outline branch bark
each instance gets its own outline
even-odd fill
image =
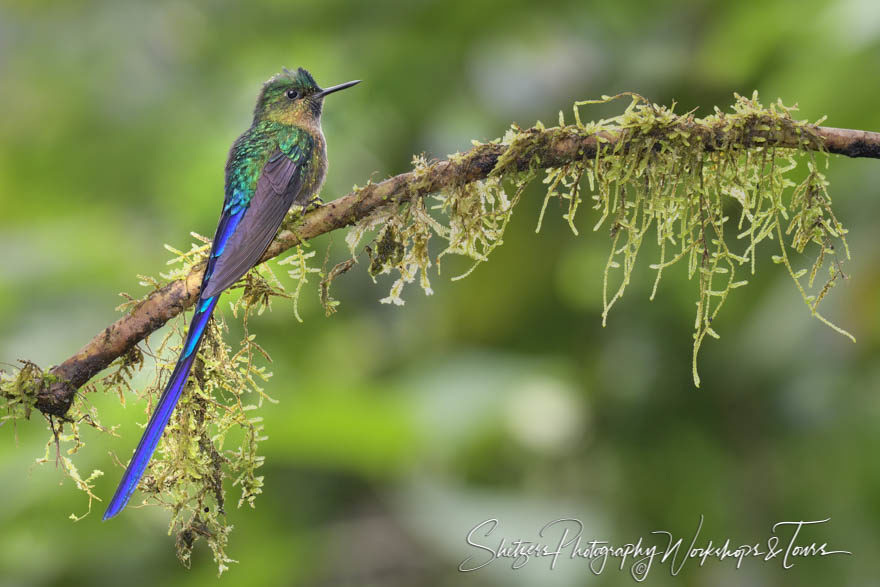
[[[328,232],[346,227],[368,216],[382,207],[424,196],[448,186],[459,185],[488,178],[509,147],[495,143],[477,145],[463,155],[433,163],[427,171],[419,174],[405,173],[352,192],[305,215],[295,231],[282,230],[268,248],[259,263],[275,257],[302,242]],[[42,413],[63,416],[69,408],[78,389],[117,358],[124,355],[137,344],[194,303],[197,297],[204,267],[196,266],[186,277],[172,282],[155,291],[129,312],[99,333],[76,353],[49,371],[57,379],[38,393],[37,407]],[[530,129],[527,133],[530,148],[517,154],[508,163],[507,169],[526,170],[538,158],[540,168],[556,167],[573,161],[596,157],[597,135],[586,135],[578,127],[568,126],[554,129]],[[880,133],[825,127],[812,127],[818,140],[805,147],[851,157],[880,158]],[[781,133],[754,132],[745,146],[773,146],[781,148],[805,148],[795,124],[791,122]],[[725,145],[725,131],[720,126],[708,129],[687,118],[680,118],[676,125],[701,141],[705,150],[715,150]],[[601,139],[610,144],[625,139],[625,135],[602,134]]]

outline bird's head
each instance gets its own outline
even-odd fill
[[[324,97],[331,93],[356,85],[360,80],[353,81],[323,89],[319,87],[309,72],[302,68],[292,71],[285,69],[270,79],[264,85],[258,99],[254,114],[254,122],[268,120],[303,127],[312,127],[320,123]]]

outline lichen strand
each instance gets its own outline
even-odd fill
[[[378,235],[366,249],[371,259],[369,272],[373,276],[397,271],[398,276],[383,303],[403,304],[402,289],[420,275],[422,288],[430,295],[428,242],[434,234],[446,242],[436,261],[449,254],[465,255],[479,264],[499,245],[513,209],[523,191],[553,155],[545,148],[556,139],[596,137],[598,148],[579,159],[545,169],[545,196],[536,228],[540,230],[549,202],[558,200],[571,230],[577,235],[575,215],[587,189],[599,216],[593,230],[606,226],[612,243],[603,275],[603,323],[628,286],[645,238],[655,240],[660,257],[649,267],[657,272],[650,298],[656,294],[664,268],[683,261],[697,289],[693,352],[693,380],[698,387],[697,357],[705,336],[719,337],[711,326],[731,291],[747,283],[742,274],[755,272],[758,249],[763,240],[776,241],[774,261],[784,264],[813,315],[850,338],[818,312],[818,303],[843,275],[839,257],[849,258],[844,229],[832,212],[825,176],[819,171],[814,152],[822,147],[814,125],[792,119],[794,109],[778,102],[765,108],[754,93],[750,99],[737,95],[731,112],[716,110],[704,119],[650,103],[638,95],[628,93],[593,101],[575,103],[573,125],[566,125],[561,112],[558,127],[547,129],[540,123],[526,131],[514,125],[498,143],[506,147],[488,180],[458,184],[432,196],[431,215],[421,197],[390,203],[381,213],[362,220],[349,233],[347,240],[354,258],[363,235],[376,229]],[[588,123],[581,121],[581,109],[591,104],[608,102],[624,96],[632,100],[621,116]],[[787,248],[801,254],[811,242],[818,248],[811,268],[798,270]],[[421,157],[414,159],[415,187],[433,168]],[[807,176],[796,185],[790,178],[800,159],[807,159]],[[816,295],[808,293],[823,266],[828,266],[829,277]],[[734,220],[725,211],[733,201],[738,206]],[[768,141],[800,147],[784,149],[766,145]],[[452,155],[451,163],[465,162],[463,155]]]
[[[80,515],[72,513],[68,517],[74,521],[79,521],[91,513],[94,501],[101,501],[93,492],[95,480],[103,476],[104,472],[95,468],[85,479],[81,476],[71,457],[86,445],[81,435],[80,427],[84,424],[102,432],[113,433],[113,431],[103,428],[97,418],[97,410],[93,406],[86,408],[83,398],[79,396],[75,398],[68,414],[69,419],[62,420],[51,416],[47,417],[50,436],[46,444],[44,455],[36,460],[37,464],[51,463],[73,482],[77,489],[85,493],[88,499],[88,505],[86,511]]]
[[[49,383],[52,376],[41,370],[39,366],[29,361],[21,361],[21,367],[12,366],[7,369],[0,369],[0,425],[23,419],[29,419],[36,404],[38,392],[44,384]]]
[[[719,337],[711,326],[731,291],[747,283],[740,274],[754,274],[759,243],[775,239],[776,261],[784,264],[812,314],[845,335],[851,336],[825,319],[817,310],[818,303],[843,274],[836,256],[835,242],[841,244],[845,258],[849,258],[844,229],[832,212],[825,178],[819,170],[812,149],[819,140],[809,124],[792,120],[792,109],[778,102],[765,109],[754,94],[750,99],[737,95],[732,114],[719,111],[703,119],[676,115],[671,108],[653,105],[635,94],[624,114],[600,123],[582,125],[579,108],[592,102],[575,104],[576,124],[589,133],[605,133],[619,138],[612,145],[602,144],[594,157],[565,168],[547,170],[549,185],[547,199],[558,196],[553,187],[562,184],[570,218],[577,205],[576,188],[580,175],[586,175],[599,218],[593,229],[608,226],[611,244],[603,279],[603,325],[613,304],[624,294],[645,238],[655,239],[660,258],[649,267],[657,272],[651,298],[655,297],[663,269],[681,261],[687,264],[689,278],[696,280],[698,293],[694,330],[693,377],[698,386],[697,356],[706,336]],[[800,254],[812,242],[818,251],[811,269],[795,270],[787,246]],[[803,148],[796,150],[762,146],[769,138],[795,135]],[[807,293],[822,266],[828,264],[830,276],[817,296]],[[789,177],[801,158],[807,158],[808,174],[797,186]],[[738,208],[733,221],[726,212],[733,200]]]
[[[249,331],[248,320],[251,315],[264,313],[276,298],[291,299],[297,319],[296,303],[306,276],[319,270],[308,267],[306,262],[315,253],[305,253],[301,248],[281,263],[295,265],[290,274],[298,282],[293,294],[289,293],[269,266],[262,265],[248,273],[240,284],[242,294],[229,302],[232,318],[243,321],[244,337],[235,351],[226,341],[228,330],[222,312],[217,312],[208,327],[189,381],[147,471],[139,486],[146,503],[158,503],[171,512],[168,534],[175,534],[178,557],[188,567],[194,542],[203,537],[211,549],[221,574],[233,560],[225,553],[231,526],[226,523],[226,497],[224,482],[240,490],[238,504],[254,507],[256,498],[262,491],[263,477],[257,473],[263,462],[259,445],[265,438],[261,417],[254,415],[264,400],[275,401],[264,392],[262,385],[271,375],[264,366],[272,360]],[[98,384],[118,394],[123,402],[132,375],[144,365],[144,355],[155,357],[161,366],[142,395],[148,398],[145,411],[150,414],[175,364],[162,362],[160,358],[173,359],[179,355],[185,321],[175,321],[154,350],[147,341],[118,360]],[[193,233],[198,242],[185,252],[166,246],[176,256],[168,263],[174,267],[162,279],[172,280],[186,274],[206,257],[208,239]],[[160,280],[140,275],[141,284],[154,289],[162,285]],[[127,301],[118,308],[125,311],[140,302],[126,295]]]
[[[88,509],[82,515],[70,514],[70,518],[77,522],[91,511],[93,500],[101,500],[93,493],[94,481],[103,475],[102,471],[95,469],[85,479],[81,476],[71,457],[77,453],[85,444],[80,433],[81,425],[90,426],[102,432],[114,432],[104,428],[98,420],[96,408],[86,405],[83,394],[78,394],[72,403],[67,416],[63,419],[52,416],[45,416],[49,435],[43,456],[35,460],[36,464],[53,463],[77,488],[85,493],[88,499]],[[18,420],[29,419],[34,411],[38,390],[56,381],[55,377],[32,362],[20,361],[21,365],[0,371],[0,426],[10,423],[15,426]]]
[[[193,544],[199,537],[207,540],[221,574],[233,560],[225,553],[231,527],[226,522],[226,503],[224,481],[231,480],[231,486],[240,489],[239,507],[245,504],[254,507],[256,498],[262,491],[263,477],[257,473],[265,458],[259,454],[260,442],[265,439],[261,417],[254,415],[265,399],[274,402],[263,390],[262,385],[271,375],[263,365],[271,360],[248,329],[248,316],[262,313],[275,297],[290,297],[268,267],[262,267],[246,276],[242,296],[231,303],[233,317],[243,320],[245,336],[235,351],[225,341],[228,336],[225,319],[219,312],[209,325],[189,382],[164,434],[158,450],[140,486],[149,501],[159,502],[172,513],[168,534],[176,533],[178,556],[188,567]],[[150,389],[150,395],[158,394],[164,385],[164,376]],[[173,357],[179,350],[179,345],[168,350]],[[166,364],[163,373],[169,373],[174,364]]]
[[[188,567],[194,543],[201,537],[207,541],[221,574],[233,560],[225,553],[231,527],[225,520],[226,496],[224,482],[241,491],[237,504],[254,507],[257,496],[262,492],[263,477],[257,472],[264,462],[258,447],[265,438],[261,417],[254,415],[264,400],[275,401],[264,392],[262,385],[271,375],[264,366],[272,360],[248,329],[249,316],[269,310],[275,297],[291,301],[295,318],[299,321],[298,298],[309,276],[321,271],[308,265],[315,253],[306,251],[303,244],[278,264],[294,267],[286,273],[296,282],[290,293],[270,267],[264,264],[249,272],[233,289],[241,289],[241,295],[229,302],[232,318],[242,321],[245,336],[235,351],[225,341],[228,334],[222,311],[217,312],[209,325],[189,381],[140,486],[144,503],[158,503],[171,512],[169,534],[175,533],[178,557]],[[117,394],[123,404],[128,391],[148,398],[144,412],[149,416],[175,364],[162,361],[177,358],[187,321],[177,320],[153,349],[149,338],[115,361],[103,376],[83,386],[83,392],[102,390]],[[52,434],[40,463],[55,460],[89,499],[89,512],[96,496],[92,493],[93,481],[103,473],[95,470],[88,478],[81,478],[70,457],[84,445],[78,432],[81,422],[113,434],[99,424],[93,407],[83,405],[85,394],[78,394],[66,420],[48,419]],[[27,361],[18,369],[0,372],[0,409],[4,408],[0,422],[28,417],[33,409],[38,389],[52,382],[52,376]],[[186,252],[165,245],[172,254],[169,270],[158,278],[139,275],[139,283],[153,291],[189,274],[207,255],[210,239],[192,232],[195,241]],[[155,359],[159,366],[146,390],[133,389],[131,379],[144,368],[146,355]],[[123,293],[124,302],[116,309],[127,313],[144,301]]]
[[[524,189],[535,176],[535,172],[511,172],[503,174],[495,174],[484,180],[453,185],[431,195],[430,199],[417,197],[390,204],[378,214],[365,219],[352,228],[346,239],[354,259],[358,256],[358,246],[365,234],[378,228],[378,234],[365,249],[370,259],[369,272],[372,277],[396,271],[398,278],[393,282],[388,296],[379,301],[403,306],[404,301],[401,295],[405,286],[419,277],[419,284],[427,296],[433,293],[429,277],[429,270],[433,263],[429,248],[432,237],[436,235],[445,243],[434,259],[439,269],[442,258],[447,255],[461,255],[474,261],[473,265],[464,273],[451,278],[456,280],[467,276],[481,263],[487,260],[490,253],[503,243],[503,234]],[[416,157],[413,161],[417,187],[419,176],[429,176],[432,166],[422,157]],[[449,157],[453,161],[461,160],[462,156],[458,154]]]

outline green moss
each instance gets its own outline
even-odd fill
[[[80,425],[90,426],[104,432],[113,432],[100,425],[95,407],[87,407],[81,394],[77,394],[66,417],[62,418],[44,415],[50,435],[47,441],[42,458],[35,459],[37,464],[52,463],[80,490],[84,492],[88,499],[88,511],[82,515],[70,514],[71,519],[78,521],[91,510],[93,500],[99,500],[93,493],[93,482],[104,474],[99,470],[93,470],[89,476],[83,478],[71,459],[85,444],[80,434]],[[28,361],[20,361],[22,366],[0,371],[0,426],[11,422],[14,427],[19,419],[29,419],[35,410],[38,391],[58,380],[51,373]]]
[[[36,404],[38,391],[45,385],[51,383],[53,379],[49,373],[43,371],[35,364],[29,361],[20,361],[21,367],[5,370],[0,370],[0,426],[10,421],[14,423],[21,419],[29,419]]]
[[[849,258],[844,229],[833,213],[826,180],[815,159],[822,144],[812,125],[792,119],[794,109],[779,102],[764,108],[755,93],[750,99],[737,95],[731,112],[716,111],[705,118],[676,114],[673,107],[658,106],[633,93],[574,104],[574,124],[567,126],[561,112],[558,127],[546,129],[541,123],[526,131],[515,125],[497,142],[506,146],[489,179],[453,185],[431,197],[431,215],[422,198],[402,201],[358,223],[347,238],[354,258],[364,234],[378,228],[379,236],[368,247],[371,276],[397,271],[398,277],[384,301],[403,305],[402,290],[420,274],[424,293],[432,293],[427,273],[432,263],[426,245],[434,235],[445,242],[435,261],[451,253],[474,259],[471,271],[499,245],[513,210],[524,190],[538,175],[543,151],[555,138],[598,136],[596,153],[544,170],[545,197],[535,230],[540,231],[548,205],[554,199],[562,202],[563,216],[573,233],[577,235],[576,213],[587,196],[598,216],[592,230],[607,226],[610,248],[603,275],[603,326],[613,306],[627,290],[645,238],[656,241],[660,257],[648,266],[657,273],[650,299],[656,296],[664,268],[684,262],[695,285],[696,307],[692,363],[694,382],[698,387],[697,355],[706,336],[719,337],[712,324],[732,291],[748,283],[742,276],[754,273],[760,243],[775,240],[776,261],[784,265],[812,315],[848,337],[852,337],[818,313],[818,303],[843,275],[839,257]],[[594,122],[582,122],[581,108],[629,96],[631,101],[620,116]],[[787,249],[802,253],[811,244],[816,252],[810,269],[795,269]],[[828,266],[829,277],[816,295],[807,293],[823,266]],[[796,185],[791,178],[800,161],[806,160],[807,176]],[[413,160],[416,179],[432,169],[422,157]],[[735,201],[739,215],[731,220],[724,209]],[[777,148],[772,143],[789,142],[794,136],[798,148]],[[455,154],[449,160],[463,161],[464,155]]]
[[[381,299],[382,303],[404,304],[402,293],[406,285],[413,283],[418,276],[420,286],[426,295],[433,295],[428,272],[436,260],[439,274],[441,259],[447,255],[458,255],[470,258],[475,262],[468,271],[451,279],[456,280],[467,276],[481,263],[487,261],[492,251],[503,243],[503,235],[513,211],[525,188],[535,176],[534,172],[512,172],[505,174],[496,174],[482,181],[464,182],[450,186],[426,198],[416,197],[400,201],[357,223],[349,232],[346,239],[354,259],[358,257],[358,245],[369,232],[378,229],[378,235],[365,249],[370,259],[369,273],[375,280],[376,276],[396,272],[398,277],[393,283],[388,296]],[[429,174],[433,168],[423,157],[416,157],[413,162],[416,187],[420,176]],[[433,260],[428,248],[434,235],[444,241],[443,247]],[[449,157],[454,161],[463,155],[455,154]]]
[[[624,294],[645,238],[655,238],[661,257],[649,267],[657,272],[651,299],[656,293],[663,269],[681,261],[687,264],[689,278],[696,282],[697,304],[694,333],[693,372],[695,385],[699,385],[697,357],[705,336],[719,337],[711,326],[731,291],[747,283],[740,275],[755,273],[757,249],[763,241],[776,241],[775,248],[812,314],[846,335],[817,312],[818,302],[842,275],[838,261],[830,264],[830,278],[817,296],[808,296],[803,283],[804,271],[796,271],[789,260],[788,247],[801,254],[810,243],[816,247],[816,257],[806,285],[811,287],[820,267],[835,254],[834,241],[840,242],[846,259],[849,255],[844,236],[846,231],[832,213],[824,176],[817,169],[814,149],[820,143],[810,125],[792,120],[792,109],[779,102],[765,109],[754,94],[750,99],[738,95],[731,114],[717,111],[704,119],[676,115],[671,108],[654,105],[635,95],[625,113],[600,124],[581,125],[579,108],[591,102],[575,105],[576,124],[589,132],[604,132],[619,138],[613,145],[600,147],[594,160],[584,161],[565,172],[571,186],[582,173],[589,178],[594,206],[601,216],[593,229],[609,224],[611,246],[603,277],[604,323],[612,306]],[[801,149],[782,149],[765,145],[768,138],[782,139],[794,133],[799,137]],[[790,179],[799,159],[806,159],[809,174],[797,185]],[[724,209],[732,200],[737,204],[739,217],[731,221]],[[547,178],[556,178],[562,171],[550,169]]]

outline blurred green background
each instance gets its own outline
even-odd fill
[[[490,517],[502,522],[492,537],[535,539],[542,524],[564,516],[583,520],[586,536],[623,544],[661,529],[690,540],[701,514],[706,516],[703,537],[743,543],[765,542],[775,521],[832,519],[803,537],[855,555],[804,559],[787,571],[777,562],[688,564],[677,578],[658,565],[646,581],[653,585],[867,585],[880,572],[880,469],[876,457],[880,416],[880,242],[880,161],[832,159],[828,173],[839,218],[850,228],[850,278],[826,301],[825,314],[856,335],[855,345],[811,318],[786,273],[765,259],[749,287],[736,291],[715,325],[723,339],[704,344],[700,364],[703,388],[692,387],[690,361],[695,289],[682,267],[666,272],[656,302],[647,300],[653,278],[647,249],[628,294],[601,328],[601,268],[608,252],[607,228],[591,233],[596,216],[584,206],[575,238],[553,206],[540,236],[533,234],[542,195],[537,188],[522,202],[501,249],[465,281],[447,281],[463,263],[448,262],[429,299],[412,286],[404,309],[380,305],[391,280],[373,285],[362,265],[334,284],[341,311],[324,319],[314,289],[307,289],[299,325],[285,303],[250,323],[275,360],[267,392],[281,402],[265,407],[265,488],[255,511],[229,508],[232,566],[221,582],[282,585],[631,585],[634,580],[612,565],[595,577],[584,562],[535,560],[516,572],[505,559],[471,574],[456,571],[463,558],[482,554],[464,543],[468,530]],[[872,0],[638,1],[378,2],[65,2],[6,0],[0,11],[0,362],[27,358],[45,366],[60,362],[116,317],[117,291],[143,295],[135,275],[165,271],[163,243],[188,248],[191,230],[211,235],[219,212],[226,149],[247,125],[260,84],[283,67],[307,66],[323,86],[360,78],[365,83],[328,101],[323,119],[331,163],[324,199],[407,169],[413,153],[440,157],[503,134],[510,123],[552,122],[574,101],[629,89],[684,110],[729,105],[734,91],[800,104],[803,117],[841,127],[880,130],[880,9]],[[41,418],[0,428],[0,585],[216,584],[216,566],[201,542],[188,572],[177,562],[163,511],[130,508],[108,524],[96,512],[77,524],[66,517],[86,510],[86,499],[50,465],[36,466],[47,436]],[[144,404],[98,393],[89,398],[108,424],[120,424],[118,439],[86,430],[87,445],[75,459],[81,472],[103,469],[96,491],[109,498],[120,473],[108,453],[128,455],[140,433]],[[329,244],[336,258],[345,254],[342,232],[314,243],[320,260]]]

